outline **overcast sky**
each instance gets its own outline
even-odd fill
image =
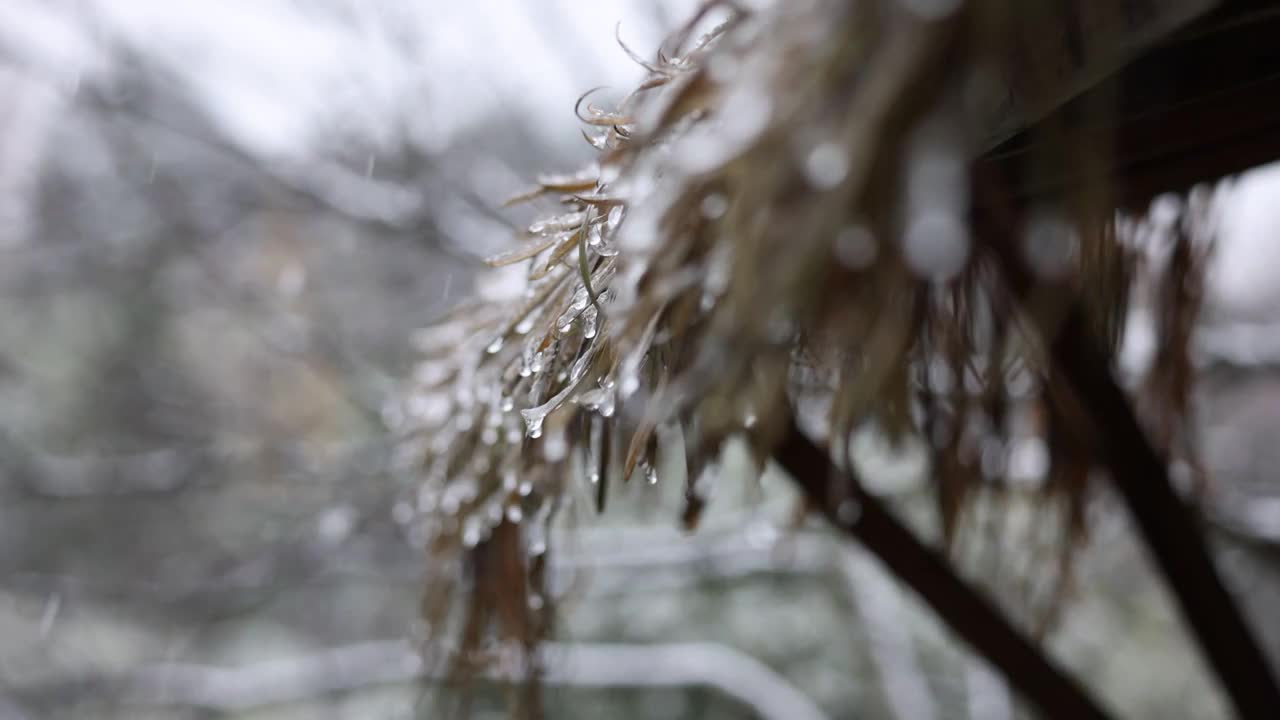
[[[484,114],[511,112],[513,101],[538,116],[567,118],[574,98],[589,86],[634,84],[641,74],[613,41],[616,23],[629,43],[648,52],[668,29],[662,26],[684,15],[693,0],[469,0],[327,0],[300,4],[291,0],[223,0],[195,5],[167,0],[4,0],[0,5],[0,50],[48,81],[71,87],[80,79],[111,71],[103,49],[107,40],[124,45],[172,73],[174,81],[204,105],[231,135],[260,153],[288,156],[307,153],[316,137],[341,131],[378,145],[412,113],[423,142],[444,145],[452,134]]]
[[[165,71],[178,91],[208,111],[228,138],[263,158],[299,159],[315,152],[318,145],[351,142],[374,149],[391,147],[406,130],[423,148],[444,147],[458,131],[485,115],[518,118],[542,139],[563,138],[573,100],[585,89],[600,85],[630,87],[641,74],[614,43],[614,25],[637,51],[647,54],[696,0],[472,0],[465,2],[438,0],[223,0],[195,5],[171,0],[3,0],[0,4],[0,53],[33,82],[63,94],[74,92],[77,83],[108,76],[112,71],[105,48],[112,43],[126,47]],[[1224,236],[1211,285],[1215,304],[1245,319],[1274,319],[1280,306],[1280,290],[1269,244],[1280,229],[1280,170],[1272,169],[1245,177],[1228,199]]]

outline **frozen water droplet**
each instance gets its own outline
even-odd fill
[[[596,389],[585,392],[578,396],[575,400],[578,404],[589,410],[594,411],[598,409],[603,395],[603,390]]]
[[[520,411],[526,423],[526,430],[528,437],[535,439],[540,438],[543,432],[543,424],[546,415],[546,411],[539,408],[532,408]]]
[[[726,290],[732,275],[733,263],[733,243],[724,243],[716,246],[707,260],[703,282],[703,286],[707,293],[717,296],[722,295]]]
[[[779,344],[789,342],[795,334],[795,326],[783,308],[777,308],[771,315],[766,324],[766,329],[768,337],[770,341]]]
[[[455,515],[460,508],[460,499],[453,495],[446,495],[441,501],[439,506],[441,511],[446,515]]]
[[[339,506],[328,510],[319,517],[317,524],[317,531],[323,541],[330,543],[338,543],[347,538],[354,529],[358,519],[356,511],[352,506]]]
[[[954,384],[954,374],[947,362],[940,357],[934,357],[929,361],[928,372],[929,385],[931,390],[940,395],[946,395],[952,391]]]
[[[728,201],[724,194],[720,193],[711,193],[704,197],[700,206],[701,212],[703,217],[709,220],[719,219],[727,212],[729,205]]]
[[[833,142],[824,142],[813,148],[806,157],[804,167],[806,177],[812,186],[820,190],[828,190],[834,188],[844,181],[849,172],[849,160],[846,152],[841,146]]]
[[[590,363],[595,357],[594,353],[588,352],[581,355],[575,362],[571,368],[570,375],[568,379],[575,382],[582,377]]]
[[[870,266],[875,261],[877,254],[876,240],[869,230],[862,226],[855,225],[842,229],[836,236],[834,247],[835,254],[839,262],[850,269],[863,269]]]
[[[414,370],[414,378],[417,382],[427,386],[435,385],[446,380],[453,371],[452,366],[446,362],[421,362]]]
[[[528,605],[530,610],[536,611],[541,610],[544,606],[544,600],[540,593],[531,593],[528,598]]]
[[[427,513],[434,511],[438,504],[437,492],[427,487],[423,487],[419,489],[417,497],[417,511]]]
[[[585,288],[579,288],[575,293],[571,301],[570,306],[571,309],[577,311],[583,311],[591,301]]]
[[[517,489],[517,493],[522,497],[526,497],[530,495],[533,487],[531,481],[521,481]]]
[[[588,339],[596,337],[598,326],[598,312],[595,306],[587,307],[583,312],[582,317],[584,327],[583,336]]]
[[[648,463],[645,468],[645,478],[648,484],[655,485],[658,481],[658,473],[656,467]]]
[[[1050,458],[1044,441],[1037,437],[1026,437],[1014,442],[1009,450],[1007,465],[1009,479],[1023,484],[1034,485],[1042,481],[1049,470]]]
[[[624,207],[618,204],[610,209],[606,218],[606,228],[611,232],[617,229],[621,223],[624,215]]]
[[[534,323],[532,316],[527,316],[514,326],[514,330],[516,333],[522,335],[526,334],[532,330]]]
[[[446,396],[435,393],[416,393],[409,397],[406,403],[406,411],[414,418],[430,423],[435,423],[445,420],[452,409],[452,404]]]
[[[510,396],[504,396],[500,402],[500,409],[504,412],[511,412],[514,408],[514,398]]]
[[[543,401],[549,380],[545,374],[539,374],[534,380],[528,390],[527,396],[529,405],[537,405]]]
[[[481,534],[481,529],[478,520],[473,517],[469,517],[465,522],[462,537],[462,542],[465,547],[472,548],[476,547],[482,539]]]
[[[469,386],[458,386],[455,392],[455,400],[459,408],[468,409],[474,405],[475,399],[474,394]]]
[[[522,520],[524,516],[522,508],[518,505],[509,505],[506,510],[506,517],[507,521],[513,524],[519,524]]]
[[[529,233],[536,234],[574,231],[582,224],[584,212],[580,211],[573,211],[543,219],[534,222],[528,226]]]
[[[464,501],[468,502],[473,500],[477,497],[478,489],[474,480],[470,478],[466,478],[455,482],[450,488],[457,493],[458,497]]]
[[[1023,253],[1032,270],[1044,278],[1060,278],[1070,270],[1078,252],[1080,239],[1074,229],[1059,216],[1046,212],[1041,212],[1032,218],[1028,225],[1023,242]]]
[[[620,391],[623,397],[629,397],[635,393],[639,388],[640,382],[637,374],[627,374],[622,380],[620,387]]]
[[[938,281],[948,280],[956,275],[964,268],[969,256],[971,240],[967,229],[959,217],[948,212],[929,210],[917,215],[911,220],[903,240],[905,257],[908,264],[917,274]]]
[[[490,354],[495,354],[500,351],[503,346],[504,340],[503,336],[498,336],[486,348],[486,352]]]

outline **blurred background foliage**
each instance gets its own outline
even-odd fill
[[[653,48],[693,3],[598,2],[224,2],[197,8],[154,0],[7,0],[0,16],[0,718],[411,718],[425,705],[413,643],[422,572],[403,481],[388,470],[392,451],[381,408],[413,366],[412,332],[483,284],[478,259],[500,248],[520,213],[495,214],[492,203],[546,167],[570,168],[591,156],[570,115],[576,95],[593,85],[631,86],[641,75],[614,43],[614,23],[633,48]],[[1023,717],[1009,691],[869,558],[810,526],[796,527],[791,488],[771,475],[759,486],[724,484],[696,537],[676,530],[677,487],[628,485],[600,518],[585,503],[562,524],[553,574],[566,672],[547,689],[548,717],[734,718],[786,716],[936,719]],[[1265,246],[1279,226],[1280,173],[1265,169],[1216,189],[1225,220],[1203,332],[1200,407],[1217,558],[1271,650],[1280,649],[1280,563],[1280,492],[1269,472],[1280,418],[1280,302]],[[1225,717],[1225,706],[1111,497],[1092,505],[1090,545],[1082,551],[1073,602],[1049,642],[1057,656],[1127,718]],[[919,454],[887,452],[866,474],[910,508],[924,475]],[[500,687],[479,696],[477,717],[505,716]],[[1142,353],[1140,333],[1125,348]]]

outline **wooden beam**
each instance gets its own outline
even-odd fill
[[[1143,210],[1157,194],[1184,190],[1200,182],[1211,181],[1280,159],[1280,13],[1280,5],[1258,0],[1235,0],[1143,53],[1125,68],[980,158],[978,164],[1009,179],[1011,197],[1022,205],[1057,200],[1098,182],[1100,169],[1118,207]],[[1078,162],[1082,155],[1099,149],[1091,164]]]
[[[863,482],[832,465],[826,452],[811,442],[793,422],[773,458],[788,472],[814,508],[818,508],[835,528],[859,542],[885,565],[889,572],[916,592],[956,634],[1003,675],[1018,692],[1048,720],[1101,720],[1110,717],[1085,689],[1061,669],[1023,633],[1016,628],[993,602],[955,573],[950,564],[938,552],[922,543],[878,498],[861,490]],[[848,488],[848,498],[840,502],[832,502],[832,487]]]
[[[1134,520],[1151,557],[1167,583],[1190,630],[1240,718],[1269,718],[1280,708],[1280,690],[1265,654],[1217,572],[1195,513],[1178,495],[1169,477],[1167,463],[1148,440],[1127,397],[1112,375],[1111,360],[1091,332],[1081,298],[1072,298],[1063,321],[1052,331],[1038,327],[1052,358],[1049,382],[1064,385],[1078,400],[1100,446],[1097,460],[1105,467]],[[977,174],[975,184],[975,224],[1008,289],[1018,301],[1025,301],[1035,289],[1036,277],[1025,264],[1018,241],[1022,209],[991,174]]]

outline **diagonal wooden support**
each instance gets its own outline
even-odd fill
[[[1270,718],[1280,711],[1280,693],[1267,659],[1218,574],[1209,553],[1200,524],[1170,483],[1167,465],[1147,439],[1123,390],[1115,383],[1108,358],[1088,330],[1084,309],[1078,300],[1073,302],[1050,344],[1054,375],[1064,381],[1084,408],[1099,440],[1102,461],[1131,513],[1147,547],[1178,602],[1185,620],[1241,718]],[[1031,290],[1032,277],[1013,248],[1000,244],[997,251],[1001,271],[1016,294],[1025,297]]]
[[[859,489],[864,485],[831,463],[827,453],[812,442],[792,423],[774,458],[791,476],[813,506],[820,509],[833,525],[863,545],[881,561],[891,573],[917,592],[950,628],[1004,675],[1010,684],[1046,718],[1053,720],[1102,720],[1111,716],[1073,679],[1062,671],[986,597],[957,575],[941,554],[922,543],[879,499]],[[841,487],[849,488],[848,500],[832,502],[830,488],[834,477]]]
[[[1062,322],[1052,329],[1038,328],[1051,355],[1051,382],[1063,384],[1079,402],[1099,446],[1097,460],[1105,466],[1132,516],[1147,548],[1176,599],[1185,620],[1240,719],[1273,718],[1280,710],[1280,690],[1266,657],[1217,572],[1195,514],[1178,495],[1170,480],[1167,464],[1147,438],[1128,399],[1113,377],[1110,358],[1090,329],[1084,304],[1079,297],[1072,297]],[[1009,175],[1002,168],[978,165],[974,175],[974,225],[1008,289],[1018,302],[1025,302],[1034,291],[1036,279],[1022,255],[1016,236],[1021,230],[1021,204],[1010,190]]]

